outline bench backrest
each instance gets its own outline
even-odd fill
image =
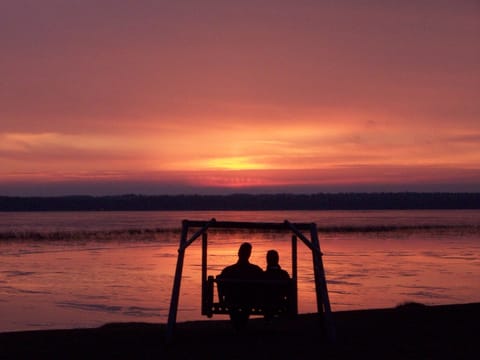
[[[217,279],[214,280],[217,284],[218,296],[220,303],[250,306],[279,305],[286,302],[290,298],[293,283],[291,279],[287,280],[248,280],[226,279]]]

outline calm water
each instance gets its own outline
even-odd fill
[[[480,302],[480,211],[268,211],[264,212],[90,212],[0,213],[0,331],[98,326],[110,322],[130,321],[151,322],[166,322],[169,305],[182,219],[203,220],[268,221],[317,222],[331,304],[333,311],[356,309],[391,307],[407,301],[415,301],[430,304]],[[282,266],[291,273],[291,234],[251,231],[213,231],[209,233],[208,274],[217,275],[224,266],[236,261],[236,252],[240,243],[247,240],[253,243],[252,262],[264,267],[266,250],[274,248],[280,252]],[[200,242],[195,242],[187,249],[183,275],[178,317],[179,321],[202,319],[200,312]],[[316,311],[311,255],[304,245],[299,242],[299,309],[302,313]]]

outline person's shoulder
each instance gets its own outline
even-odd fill
[[[261,267],[255,264],[251,264],[251,268],[255,270],[256,271],[263,273],[264,271]]]
[[[279,280],[285,280],[290,279],[290,275],[289,274],[286,270],[279,268],[271,268],[266,270],[265,274],[267,278]]]
[[[219,276],[222,277],[228,276],[229,275],[236,270],[237,267],[236,264],[234,264],[226,267],[222,270]]]
[[[224,268],[224,272],[226,269],[226,271],[234,269],[238,267],[238,264],[232,264],[227,266]]]

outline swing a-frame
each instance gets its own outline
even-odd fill
[[[332,318],[326,280],[320,247],[316,223],[292,223],[287,220],[279,223],[267,222],[248,222],[218,221],[212,219],[208,221],[183,220],[175,274],[170,305],[167,327],[166,338],[167,342],[171,341],[173,337],[177,314],[183,266],[186,249],[198,238],[202,237],[202,267],[201,271],[202,283],[202,314],[211,317],[215,314],[228,314],[232,305],[225,302],[225,299],[220,288],[220,280],[207,275],[208,229],[243,229],[278,230],[290,231],[292,235],[292,279],[286,285],[287,289],[282,301],[273,307],[273,311],[281,315],[298,315],[297,298],[297,239],[301,240],[307,247],[311,251],[316,294],[317,310],[321,323],[324,335],[332,342],[336,336]],[[265,315],[267,311],[266,305],[260,302],[253,304],[242,304],[251,315]],[[241,286],[258,287],[265,289],[270,289],[274,286],[279,286],[278,281],[263,281],[248,284],[242,283]],[[218,302],[214,302],[214,287],[216,283],[218,290]],[[237,283],[228,286],[241,285]],[[303,233],[309,233],[309,237]]]

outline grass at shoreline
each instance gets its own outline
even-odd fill
[[[127,323],[108,324],[98,328],[82,329],[30,331],[0,333],[0,359],[29,359],[33,358],[66,359],[257,359],[310,359],[318,356],[324,359],[462,359],[477,358],[479,350],[476,344],[480,328],[480,303],[469,304],[430,306],[411,304],[389,309],[379,309],[333,312],[336,327],[337,339],[334,343],[328,342],[322,334],[322,328],[317,314],[303,314],[294,319],[278,319],[269,325],[261,318],[251,319],[245,332],[236,333],[226,318],[178,323],[172,344],[165,344],[165,324]]]

